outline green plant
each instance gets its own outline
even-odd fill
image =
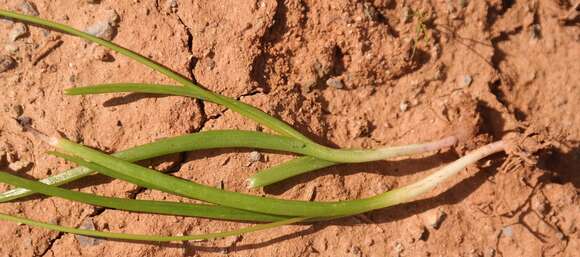
[[[66,95],[83,95],[119,92],[135,92],[174,95],[196,98],[222,105],[273,130],[281,135],[273,135],[259,132],[228,130],[204,132],[165,139],[108,155],[62,138],[48,137],[36,132],[38,136],[59,150],[53,154],[82,166],[37,182],[17,177],[0,171],[0,181],[20,188],[0,194],[0,202],[10,201],[34,193],[38,193],[123,210],[173,215],[193,216],[220,219],[265,222],[272,222],[234,231],[194,236],[170,237],[120,234],[82,230],[28,220],[23,218],[1,214],[0,219],[13,221],[60,231],[109,238],[162,241],[203,239],[228,236],[299,222],[309,222],[358,214],[410,201],[419,195],[430,190],[468,165],[497,152],[504,151],[507,143],[500,141],[483,147],[461,158],[422,180],[401,188],[363,199],[334,202],[315,202],[277,199],[226,191],[177,178],[131,163],[141,160],[178,152],[216,148],[243,147],[264,149],[295,153],[303,156],[261,172],[249,179],[250,187],[263,186],[306,172],[342,163],[365,162],[438,150],[455,144],[459,138],[453,136],[423,144],[381,148],[373,150],[353,149],[334,149],[315,143],[285,123],[248,104],[220,95],[197,86],[186,78],[151,60],[113,43],[63,25],[38,18],[0,10],[0,16],[40,25],[67,33],[101,45],[137,61],[173,79],[183,86],[128,83],[110,84],[68,89]],[[124,199],[105,197],[72,191],[56,187],[96,172],[145,187],[203,201],[210,204],[188,204],[173,202]]]
[[[426,12],[420,11],[415,11],[411,9],[410,11],[411,15],[415,20],[415,27],[414,29],[415,35],[412,41],[412,51],[411,56],[415,56],[417,45],[420,41],[424,42],[425,46],[429,45],[431,39],[428,32],[428,28],[427,24],[429,16]]]

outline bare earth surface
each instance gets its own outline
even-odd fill
[[[459,147],[410,159],[340,166],[307,174],[261,190],[246,190],[244,179],[257,171],[291,158],[287,155],[264,153],[263,161],[249,164],[250,150],[237,149],[189,153],[167,157],[152,164],[159,169],[175,169],[174,175],[210,185],[224,185],[225,189],[290,199],[340,200],[367,197],[411,182],[483,143],[498,140],[512,132],[527,132],[530,147],[509,155],[497,155],[465,171],[416,202],[335,221],[293,226],[213,241],[166,244],[152,244],[88,239],[0,221],[0,257],[49,256],[357,256],[486,256],[580,256],[580,2],[574,0],[498,1],[436,1],[250,0],[246,1],[176,0],[92,1],[32,0],[33,5],[41,17],[84,29],[101,22],[114,24],[113,41],[172,68],[209,89],[242,100],[288,122],[317,141],[331,146],[367,148],[427,141],[448,135],[458,123],[477,126],[479,134]],[[217,129],[262,130],[259,126],[219,106],[181,97],[147,97],[123,94],[82,97],[63,96],[64,88],[102,83],[125,82],[174,83],[160,75],[124,57],[70,36],[28,25],[24,34],[15,34],[23,25],[4,20],[0,21],[0,52],[3,64],[0,74],[0,125],[1,169],[38,180],[71,167],[68,163],[44,154],[49,148],[22,130],[17,121],[30,118],[33,126],[45,132],[61,131],[68,138],[111,152],[174,135]],[[171,235],[238,229],[249,224],[132,213],[93,207],[56,198],[31,197],[14,203],[0,204],[0,212],[71,226],[92,225],[99,230]],[[142,199],[176,200],[180,199],[95,175],[67,187],[97,194]],[[23,11],[21,0],[0,0],[0,8]]]

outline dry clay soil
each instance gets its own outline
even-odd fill
[[[285,121],[315,140],[329,146],[366,148],[428,141],[449,135],[458,124],[474,126],[478,133],[460,146],[421,156],[356,165],[344,165],[315,172],[262,189],[247,189],[244,180],[254,172],[292,158],[284,154],[264,153],[260,162],[249,162],[251,149],[214,150],[173,155],[146,164],[180,177],[234,191],[292,199],[328,201],[362,198],[404,185],[422,177],[480,145],[517,133],[524,135],[521,148],[508,155],[499,154],[467,169],[416,202],[330,222],[293,226],[212,241],[163,244],[90,239],[0,221],[0,257],[59,256],[371,256],[580,256],[580,113],[580,51],[579,2],[571,0],[503,1],[407,1],[281,0],[98,1],[30,0],[41,17],[83,29],[102,21],[114,24],[113,41],[151,58],[188,77],[204,87],[251,104]],[[113,152],[174,135],[219,129],[268,130],[220,106],[188,98],[120,94],[77,97],[62,95],[65,88],[102,83],[125,82],[174,83],[157,73],[129,59],[76,38],[33,26],[13,42],[9,33],[20,24],[2,20],[0,27],[1,56],[11,56],[16,65],[0,74],[0,141],[3,153],[1,169],[36,180],[69,169],[72,165],[45,153],[51,149],[22,130],[18,121],[31,122],[34,127],[45,132],[58,131],[71,139],[108,152]],[[12,203],[0,204],[1,212],[74,227],[84,226],[102,230],[165,235],[194,234],[240,228],[249,224],[133,213],[100,208],[55,198],[31,197]],[[184,199],[95,175],[67,187],[101,195],[142,199],[178,200]],[[0,8],[23,11],[22,1],[0,0]]]

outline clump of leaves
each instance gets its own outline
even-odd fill
[[[119,92],[136,92],[191,97],[222,105],[274,131],[279,135],[250,131],[230,130],[210,131],[168,138],[109,155],[59,137],[46,136],[30,128],[38,137],[57,149],[51,154],[80,165],[75,168],[44,179],[39,182],[0,172],[0,182],[20,187],[0,194],[0,202],[6,202],[36,193],[122,210],[170,215],[175,215],[239,221],[270,222],[234,231],[187,236],[138,235],[77,229],[30,220],[22,217],[0,214],[1,219],[59,231],[98,237],[132,240],[165,241],[208,239],[242,234],[299,222],[311,222],[354,215],[410,201],[433,188],[469,165],[492,154],[505,150],[507,143],[500,141],[482,147],[449,164],[423,179],[411,184],[367,198],[346,201],[320,202],[289,200],[257,196],[223,190],[185,180],[134,164],[134,162],[178,152],[220,148],[244,147],[293,153],[301,156],[260,172],[248,179],[249,187],[265,186],[299,174],[343,163],[367,162],[433,151],[452,146],[458,141],[458,136],[452,136],[426,143],[373,149],[334,149],[316,143],[287,124],[250,105],[205,89],[167,68],[135,52],[73,28],[36,17],[0,10],[0,16],[60,31],[106,47],[145,65],[167,76],[182,85],[158,85],[138,83],[126,83],[108,84],[68,89],[65,93],[69,95],[86,95]],[[58,186],[95,173],[130,182],[143,187],[203,201],[208,204],[188,204],[179,202],[139,200],[106,197],[63,189]]]

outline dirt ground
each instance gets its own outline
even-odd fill
[[[498,155],[468,169],[416,202],[330,222],[293,226],[213,241],[164,244],[93,240],[0,221],[0,257],[57,256],[369,256],[463,256],[467,257],[520,256],[580,256],[580,2],[574,0],[498,1],[441,0],[435,1],[254,0],[250,1],[172,0],[94,1],[32,0],[32,8],[42,17],[83,29],[99,24],[112,25],[104,36],[123,46],[139,52],[183,74],[207,88],[254,105],[287,122],[319,142],[330,146],[367,148],[435,140],[453,132],[452,127],[470,118],[478,118],[479,135],[460,147],[413,158],[335,167],[307,174],[261,190],[246,189],[244,179],[259,170],[289,159],[288,155],[265,153],[262,162],[248,164],[250,150],[231,149],[189,153],[163,158],[156,167],[174,171],[174,175],[210,185],[224,185],[225,189],[290,199],[343,200],[373,195],[412,182],[475,147],[477,142],[498,140],[511,133],[531,132],[528,138],[536,143],[553,143],[537,149],[526,149],[519,155]],[[45,154],[49,148],[22,130],[17,120],[28,122],[42,131],[59,131],[69,138],[106,151],[116,151],[169,136],[216,129],[262,130],[259,126],[222,107],[182,97],[147,97],[123,94],[82,97],[63,96],[64,88],[102,83],[125,82],[174,83],[127,58],[75,38],[41,28],[2,20],[0,24],[0,53],[2,60],[0,107],[0,143],[4,154],[0,168],[27,177],[40,179],[72,167],[68,163]],[[0,204],[0,212],[77,227],[83,224],[102,230],[169,235],[202,233],[240,228],[248,224],[188,218],[130,213],[85,205],[56,198],[32,197],[14,203]],[[142,199],[179,200],[174,196],[95,176],[67,187],[97,194]],[[0,0],[0,8],[31,12],[20,0]]]

